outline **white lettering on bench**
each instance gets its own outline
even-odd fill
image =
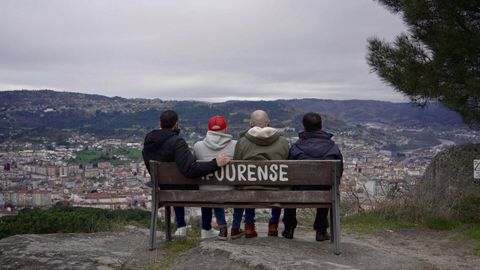
[[[266,180],[264,181],[268,180],[268,167],[266,164],[264,167],[263,165],[263,169],[261,166],[258,166],[257,170],[258,178],[259,181]]]
[[[270,167],[270,171],[269,180],[273,181],[273,182],[277,181],[277,175],[278,165],[276,164],[272,164]]]
[[[288,169],[288,165],[284,164],[280,164],[279,174],[280,174],[279,180],[282,181],[288,181],[288,179],[286,169]]]
[[[219,178],[219,181],[222,181],[224,177],[225,172],[222,168],[222,170],[218,170],[215,172],[215,176],[218,180]]]
[[[248,181],[257,181],[257,178],[255,176],[255,171],[254,171],[256,167],[256,166],[252,164],[248,164],[250,165],[247,165],[248,171],[248,173],[247,177]]]
[[[238,180],[241,181],[246,181],[246,179],[244,175],[243,175],[246,171],[246,166],[243,164],[239,164],[238,167]]]
[[[267,165],[245,164],[239,164],[235,166],[234,164],[228,164],[215,172],[201,178],[204,180],[216,181],[221,182],[225,180],[230,182],[241,181],[257,182],[266,181],[270,181],[274,182],[279,181],[285,182],[289,180],[287,170],[288,172],[288,164],[273,164]]]
[[[221,169],[222,171],[224,170],[226,171],[225,176],[226,174],[226,179],[231,182],[235,181],[236,177],[236,171],[234,167],[229,165],[227,165]],[[232,174],[230,176],[230,170]],[[223,179],[219,179],[220,182]]]

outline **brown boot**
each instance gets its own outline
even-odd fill
[[[274,237],[278,236],[278,223],[269,222],[268,227],[268,236],[274,236]]]
[[[245,237],[248,238],[252,238],[257,237],[257,232],[255,230],[255,224],[245,224]]]

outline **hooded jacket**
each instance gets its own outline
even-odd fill
[[[288,158],[289,148],[289,143],[280,133],[277,129],[269,127],[252,127],[245,133],[243,135],[238,142],[235,148],[234,159],[237,160],[284,160]]]
[[[210,160],[216,157],[218,153],[222,152],[226,154],[226,156],[232,159],[234,154],[235,146],[237,142],[236,140],[233,140],[231,135],[219,132],[212,131],[208,131],[205,138],[201,141],[198,141],[193,147],[194,156],[195,156],[197,160]],[[235,188],[232,186],[220,185],[201,185],[200,188],[202,190],[231,190]]]
[[[329,133],[322,130],[309,132],[305,131],[299,133],[299,139],[294,143],[290,149],[289,154],[289,160],[338,160],[342,161],[342,168],[341,172],[343,172],[343,157],[338,147],[331,139],[333,135]]]
[[[203,176],[216,171],[218,168],[215,158],[207,163],[197,163],[187,144],[184,139],[178,136],[179,132],[171,129],[161,129],[157,130],[154,130],[146,135],[142,152],[143,158],[146,166],[150,173],[149,161],[153,160],[169,162],[175,162],[180,172],[185,176],[191,178],[195,178]]]
[[[290,150],[289,155],[289,159],[296,160],[342,160],[343,158],[341,153],[338,147],[331,139],[333,135],[322,130],[309,132],[305,131],[299,133],[299,140],[293,144]]]

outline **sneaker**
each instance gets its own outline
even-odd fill
[[[278,223],[269,222],[268,227],[268,236],[272,236],[277,237],[278,235]]]
[[[255,224],[245,224],[245,237],[248,238],[252,238],[257,237],[257,233],[255,229]]]
[[[181,227],[177,228],[177,229],[174,234],[174,236],[179,237],[186,237],[187,235],[187,230],[186,226]]]
[[[317,232],[316,230],[316,241],[321,241],[330,240],[330,236],[327,231],[322,231],[318,230]]]
[[[228,236],[228,228],[226,227],[222,227],[222,229],[221,227],[217,238],[220,240],[226,241]]]
[[[232,228],[231,231],[231,239],[234,240],[232,239],[237,239],[243,236],[244,235],[244,231],[242,229],[238,228]]]
[[[282,231],[282,236],[285,238],[289,239],[293,239],[294,232],[294,228],[285,228],[283,232]]]
[[[206,239],[216,237],[219,235],[219,231],[215,230],[213,228],[209,230],[206,230],[202,229],[201,232],[201,239]]]

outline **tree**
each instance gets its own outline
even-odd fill
[[[392,43],[376,38],[369,38],[367,61],[373,71],[377,73],[383,81],[390,85],[396,90],[408,96],[413,103],[422,106],[426,105],[428,101],[437,101],[460,114],[465,123],[475,126],[480,125],[480,0],[377,0],[393,13],[401,15],[408,29],[408,33],[401,33]]]

